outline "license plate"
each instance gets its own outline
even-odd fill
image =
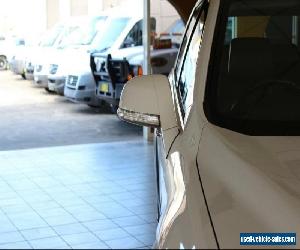
[[[109,87],[108,83],[100,83],[100,91],[105,93],[109,92]]]

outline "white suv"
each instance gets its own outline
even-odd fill
[[[240,238],[241,233],[291,233],[300,235],[300,63],[300,48],[299,31],[300,0],[202,0],[197,3],[189,20],[174,70],[169,77],[156,75],[134,78],[125,85],[119,107],[118,114],[121,119],[138,124],[157,128],[156,139],[156,159],[159,199],[159,225],[157,230],[155,248],[173,249],[199,249],[216,248],[233,249],[247,247]],[[294,238],[290,241],[274,241],[278,246],[300,248],[300,243]],[[260,242],[253,247],[274,247],[271,242]]]

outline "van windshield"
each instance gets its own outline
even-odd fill
[[[219,125],[240,132],[253,135],[277,135],[300,134],[300,33],[300,1],[296,0],[229,0],[223,2],[225,11],[221,21],[224,25],[221,33],[217,27],[215,39],[219,39],[218,45],[216,45],[214,67],[212,75],[213,80],[209,91],[212,105],[213,116]]]
[[[126,27],[130,19],[130,18],[125,17],[123,18],[114,18],[108,22],[106,26],[103,31],[99,31],[96,36],[91,46],[94,50],[98,51],[103,52],[113,46],[114,43],[118,38]]]
[[[83,22],[80,23],[82,24],[72,26],[68,28],[59,46],[61,48],[73,46],[86,46],[91,45],[98,31],[102,29],[105,25],[106,17],[98,17],[98,18],[90,20]]]
[[[42,47],[52,47],[55,43],[61,33],[63,29],[63,27],[61,26],[59,26],[48,32],[47,32],[45,36],[42,40],[39,45]]]

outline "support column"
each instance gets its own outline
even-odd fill
[[[145,75],[147,75],[151,74],[150,57],[150,30],[150,0],[144,0],[144,5],[143,9],[144,13],[143,21],[144,19],[143,26],[143,37],[144,55],[144,60],[143,71]],[[144,126],[143,131],[143,135],[145,140],[148,141],[152,141],[153,139],[153,133],[150,128]]]

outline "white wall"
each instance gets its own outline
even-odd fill
[[[46,10],[46,0],[0,0],[0,33],[4,32],[8,32],[17,33],[21,35],[31,36],[37,34],[37,35],[46,29],[47,25],[47,19],[45,14]]]
[[[141,6],[142,0],[72,0],[0,0],[0,34],[12,31],[15,33],[28,34],[34,33],[39,34],[46,30],[47,28],[51,28],[56,22],[61,21],[73,15],[83,15],[81,14],[97,15],[103,10],[120,5],[125,5],[124,11],[135,11],[137,3]],[[151,0],[151,15],[157,19],[157,32],[162,32],[173,22],[179,17],[173,6],[170,5],[167,0]],[[47,5],[49,9],[47,11]]]
[[[60,20],[64,20],[70,17],[71,15],[71,5],[70,0],[60,0],[59,12],[60,14]]]
[[[94,16],[92,15],[96,15],[103,10],[103,1],[105,0],[89,0],[88,5],[88,14]]]
[[[173,22],[179,18],[179,16],[177,12],[173,6],[166,0],[151,0],[151,15],[155,17],[157,21],[157,32],[164,32]]]

